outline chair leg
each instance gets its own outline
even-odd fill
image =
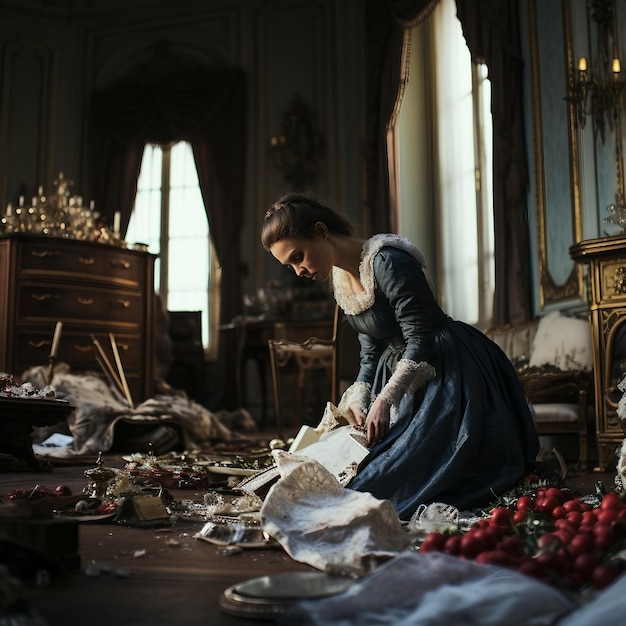
[[[274,395],[275,413],[278,435],[279,439],[283,437],[283,431],[281,411],[280,400],[280,390],[279,383],[278,366],[276,360],[275,349],[270,340],[269,348],[271,369]]]
[[[580,464],[580,468],[582,471],[586,471],[588,466],[588,457],[587,442],[587,438],[586,434],[581,433],[579,436],[579,444]]]

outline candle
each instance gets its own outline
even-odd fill
[[[62,328],[62,322],[57,320],[56,324],[52,344],[50,354],[50,358],[56,358],[58,350]]]
[[[618,58],[614,58],[612,64],[612,70],[614,74],[614,79],[619,79],[619,77],[621,70],[620,59]]]
[[[95,208],[95,201],[91,199],[89,207],[92,212]]]
[[[588,71],[587,70],[587,58],[585,57],[580,57],[579,60],[578,65],[578,69],[582,72]]]
[[[6,215],[7,217],[11,217],[13,212],[13,208],[12,203],[9,202],[7,205],[6,210]]]
[[[113,230],[114,233],[118,234],[120,231],[120,227],[121,215],[119,211],[116,211],[114,215]]]
[[[22,207],[24,206],[24,197],[25,196],[21,195],[19,197],[19,206]]]

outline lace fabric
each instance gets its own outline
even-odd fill
[[[407,359],[401,359],[398,364],[392,376],[380,392],[379,397],[389,404],[397,407],[402,397],[407,393],[413,393],[435,378],[436,374],[435,368],[425,361],[417,362]]]
[[[398,235],[392,234],[377,234],[365,242],[359,267],[360,282],[365,290],[361,293],[354,293],[347,272],[337,267],[333,268],[333,287],[336,301],[346,314],[355,315],[368,309],[374,303],[376,283],[373,268],[374,258],[383,246],[392,246],[403,250],[415,257],[424,269],[426,265],[424,256],[411,241]]]

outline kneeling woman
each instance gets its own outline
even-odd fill
[[[289,193],[267,211],[261,233],[262,245],[281,263],[292,268],[299,277],[315,280],[332,280],[335,299],[360,337],[360,370],[354,383],[345,393],[340,403],[347,421],[366,431],[371,455],[347,487],[371,493],[379,499],[389,499],[402,519],[408,519],[422,503],[443,502],[464,509],[485,506],[517,483],[532,468],[539,446],[532,415],[513,366],[501,349],[482,332],[465,323],[451,319],[440,309],[424,275],[425,258],[412,242],[395,234],[378,234],[364,241],[353,234],[353,226],[342,214],[304,194]]]

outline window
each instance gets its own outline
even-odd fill
[[[491,322],[495,281],[492,182],[492,140],[490,83],[485,65],[474,65],[464,39],[454,0],[441,0],[428,20],[413,28],[410,39],[408,79],[394,134],[399,145],[395,150],[399,163],[397,170],[403,179],[399,184],[399,221],[403,234],[416,241],[425,253],[430,268],[435,265],[436,292],[448,315],[481,328],[487,328]]]
[[[207,217],[201,194],[191,146],[183,141],[170,146],[146,145],[141,167],[135,204],[126,236],[127,241],[136,241],[148,244],[150,252],[159,255],[155,265],[155,289],[161,296],[165,309],[172,311],[202,311],[202,340],[206,351],[213,352],[214,344],[216,317],[213,313],[217,299],[211,292],[217,292],[219,276],[214,260]]]

